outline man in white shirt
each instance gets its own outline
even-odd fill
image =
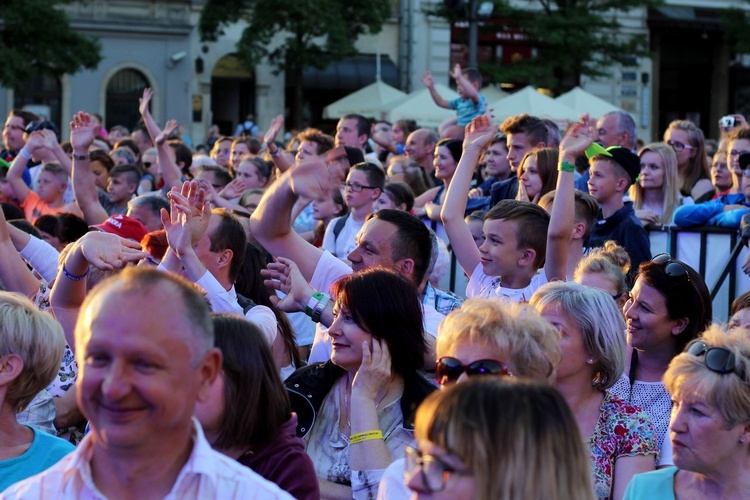
[[[269,276],[276,279],[280,273],[290,276],[290,271],[281,267],[297,265],[306,283],[294,282],[303,285],[290,290],[282,305],[289,310],[313,311],[318,303],[322,306],[312,319],[320,321],[321,325],[331,325],[333,301],[316,301],[312,294],[317,290],[326,294],[335,280],[349,273],[377,266],[382,266],[398,271],[415,285],[421,293],[426,283],[425,275],[430,259],[432,244],[429,232],[421,221],[409,213],[386,209],[370,215],[356,237],[356,246],[347,257],[351,268],[326,251],[313,246],[292,230],[290,221],[292,207],[299,196],[316,198],[339,185],[346,175],[345,169],[318,159],[314,159],[303,163],[281,176],[267,191],[250,220],[252,233],[267,251],[279,259],[279,264],[268,265],[273,271]],[[425,331],[431,359],[427,364],[434,364],[434,341],[437,334],[437,326],[443,317],[431,305],[424,305]],[[331,350],[327,330],[319,326],[309,361],[316,362],[329,360]]]
[[[121,274],[103,282],[92,291],[83,304],[76,329],[76,355],[80,370],[76,383],[78,404],[92,428],[75,451],[43,473],[16,484],[3,493],[0,498],[258,498],[291,498],[288,494],[240,464],[211,449],[192,415],[196,400],[205,400],[208,388],[220,371],[222,362],[221,352],[213,346],[213,329],[207,304],[189,284],[168,274],[145,268],[129,268]]]

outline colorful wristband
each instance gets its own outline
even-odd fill
[[[22,149],[19,151],[19,155],[22,156],[28,160],[32,159],[31,158],[31,154],[25,149]]]
[[[316,323],[320,322],[322,314],[331,297],[327,294],[323,294],[323,297],[318,301],[313,310],[311,317],[312,321]]]
[[[305,315],[312,316],[315,307],[319,301],[326,295],[321,292],[314,292],[309,300],[305,310]]]
[[[572,164],[568,162],[563,161],[558,163],[558,171],[565,172],[571,172],[571,173],[575,171],[575,165]]]
[[[77,276],[74,275],[69,272],[65,266],[64,264],[62,270],[65,277],[71,280],[75,281],[79,281],[85,278],[89,273],[90,267],[89,267],[83,275]]]
[[[352,434],[349,439],[350,445],[352,445],[366,441],[373,440],[383,439],[383,434],[381,430],[373,430]]]

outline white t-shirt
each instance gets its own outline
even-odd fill
[[[364,224],[364,221],[360,222],[356,222],[350,213],[341,231],[336,238],[334,234],[334,228],[341,217],[334,218],[328,225],[325,232],[321,248],[331,253],[339,259],[345,260],[348,255],[356,246],[356,236]]]
[[[328,293],[332,284],[341,277],[353,272],[350,267],[326,251],[321,257],[316,267],[310,283],[313,288],[322,292]],[[330,360],[332,352],[331,338],[328,334],[328,328],[319,323],[316,328],[316,332],[308,362],[312,363],[325,362]],[[434,307],[423,304],[423,330],[436,339],[438,326],[445,316],[439,313]]]
[[[543,269],[532,277],[530,284],[523,288],[517,289],[506,288],[501,286],[501,276],[489,276],[483,273],[482,263],[479,263],[472,273],[466,289],[466,297],[497,298],[510,302],[528,302],[535,291],[548,282],[546,275]]]

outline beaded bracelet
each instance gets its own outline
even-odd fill
[[[381,430],[373,430],[352,434],[349,439],[350,445],[360,443],[365,441],[383,439],[383,434]]]
[[[74,275],[69,272],[65,266],[64,264],[62,270],[65,277],[71,280],[75,281],[79,281],[85,278],[89,273],[90,267],[87,268],[85,273],[83,275],[77,276]]]

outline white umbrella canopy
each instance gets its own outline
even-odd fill
[[[509,96],[510,94],[500,89],[494,85],[490,85],[482,88],[480,92],[485,98],[487,103],[491,103],[499,100]]]
[[[557,97],[555,101],[562,103],[573,109],[579,115],[587,113],[593,118],[597,119],[609,112],[621,110],[622,109],[586,91],[579,87],[576,87],[570,91]]]
[[[446,120],[456,116],[454,110],[442,108],[436,105],[430,94],[429,89],[424,88],[410,94],[398,101],[381,105],[380,108],[385,114],[386,119],[392,123],[401,119],[415,119],[419,127],[428,128],[436,128]],[[457,93],[451,89],[441,84],[435,84],[437,90],[444,99],[449,101],[458,97]]]
[[[496,121],[501,122],[507,118],[518,114],[525,113],[544,118],[550,118],[556,121],[578,121],[578,114],[574,110],[563,104],[545,95],[540,93],[532,86],[527,87],[503,99],[488,104],[488,107],[492,109],[493,116]]]
[[[323,118],[330,119],[336,119],[350,113],[357,113],[369,117],[374,117],[381,120],[381,106],[390,103],[403,99],[407,94],[380,81],[377,81],[325,107],[323,111]]]

